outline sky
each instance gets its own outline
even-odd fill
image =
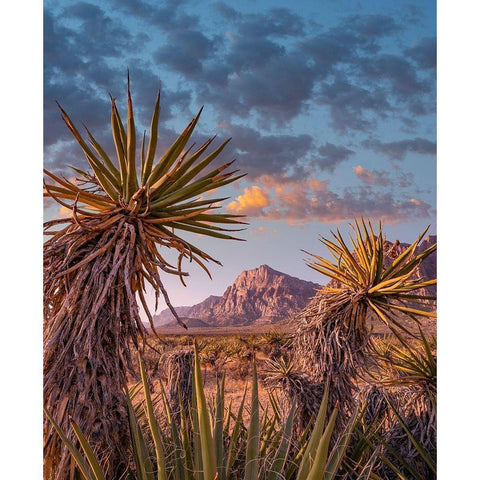
[[[192,305],[212,294],[219,296],[241,271],[265,264],[293,276],[321,283],[326,280],[305,265],[306,251],[326,255],[318,238],[337,228],[346,233],[355,216],[384,222],[388,238],[410,243],[428,225],[436,235],[436,6],[434,1],[248,1],[120,1],[82,2],[45,0],[44,7],[44,162],[47,169],[70,176],[67,165],[87,167],[86,160],[62,121],[55,101],[59,102],[77,125],[85,124],[111,152],[109,92],[116,98],[121,112],[125,112],[126,72],[129,68],[138,133],[148,128],[157,90],[161,90],[159,153],[168,147],[203,104],[205,108],[192,140],[199,144],[216,133],[216,145],[232,136],[220,160],[236,159],[235,167],[248,174],[240,182],[224,189],[224,210],[248,216],[249,227],[238,235],[244,242],[205,239],[195,236],[188,238],[221,262],[223,267],[211,264],[212,280],[192,264],[186,289],[174,278],[164,278],[173,305]],[[45,219],[63,215],[56,205],[47,201]]]

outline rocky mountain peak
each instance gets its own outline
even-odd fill
[[[211,296],[202,302],[191,307],[178,307],[177,311],[182,316],[200,319],[212,325],[247,325],[255,323],[271,323],[286,319],[303,309],[319,288],[318,284],[299,279],[278,271],[265,264],[256,268],[241,272],[234,282],[229,286],[221,297]],[[165,324],[166,319],[172,319],[169,311],[165,310],[156,318]]]

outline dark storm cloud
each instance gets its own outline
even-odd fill
[[[405,158],[406,154],[410,152],[425,155],[436,155],[436,143],[424,138],[416,137],[417,138],[390,142],[382,142],[378,140],[367,140],[361,143],[363,146],[376,152],[384,155],[393,160],[401,160]]]
[[[437,42],[436,37],[425,37],[420,40],[413,46],[404,50],[405,55],[413,59],[420,68],[425,69],[432,69],[436,68],[437,58]]]
[[[349,159],[355,152],[341,145],[335,145],[331,143],[327,142],[324,145],[318,148],[319,159],[313,163],[321,169],[326,171],[333,172],[339,163],[343,162]]]

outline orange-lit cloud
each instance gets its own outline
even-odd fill
[[[59,216],[62,217],[62,218],[71,216],[71,210],[67,208],[64,206],[60,206],[59,212]]]
[[[259,226],[259,227],[251,229],[249,229],[249,236],[252,237],[257,237],[261,236],[265,234],[269,231],[269,228],[266,226]]]
[[[342,191],[335,191],[330,188],[328,180],[319,180],[313,177],[302,179],[283,178],[279,179],[269,175],[263,175],[258,180],[259,185],[244,189],[244,194],[226,207],[231,211],[244,213],[248,211],[248,215],[268,220],[283,220],[292,225],[302,225],[314,221],[328,223],[336,223],[362,216],[367,216],[375,220],[380,219],[389,224],[393,224],[415,218],[427,218],[432,215],[432,207],[425,202],[414,198],[397,196],[390,192],[384,192],[372,189],[371,183],[388,185],[393,183],[387,172],[379,171],[369,171],[360,166],[354,168],[355,173],[367,179],[366,186],[359,188],[346,188]]]
[[[372,185],[387,186],[392,184],[392,182],[387,171],[379,171],[375,170],[371,171],[364,168],[360,165],[357,166],[352,168],[356,174],[359,179],[364,183],[368,185]]]
[[[258,186],[255,185],[250,187],[245,188],[243,195],[238,196],[235,201],[230,202],[227,206],[227,210],[233,213],[254,216],[261,216],[264,207],[270,206],[270,201],[268,195]]]

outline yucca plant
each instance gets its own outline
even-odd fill
[[[183,284],[186,273],[182,268],[183,259],[195,262],[210,276],[206,263],[210,261],[220,263],[182,236],[182,231],[221,239],[233,239],[231,226],[243,223],[238,216],[213,212],[224,198],[203,198],[205,194],[241,178],[235,171],[226,172],[232,161],[217,168],[209,167],[227,145],[228,139],[207,155],[214,138],[210,139],[197,149],[187,144],[199,119],[201,110],[171,146],[161,156],[156,153],[160,107],[160,94],[156,98],[148,142],[144,133],[138,155],[134,115],[128,80],[127,93],[127,122],[125,127],[118,112],[115,99],[111,97],[111,124],[116,160],[110,158],[88,129],[86,141],[63,108],[59,105],[63,119],[84,153],[92,173],[75,168],[79,183],[44,170],[54,184],[44,183],[45,195],[71,211],[70,217],[45,222],[45,234],[51,236],[44,246],[44,403],[59,426],[73,439],[70,416],[101,455],[100,461],[110,478],[118,477],[127,466],[128,458],[123,447],[128,441],[125,400],[121,385],[125,372],[131,369],[130,343],[138,348],[138,336],[145,336],[146,330],[140,318],[138,298],[153,328],[153,321],[145,297],[146,285],[152,285],[157,300],[162,295],[178,322],[182,323],[169,301],[160,273],[176,275]],[[70,457],[54,433],[50,422],[45,422],[46,478],[64,478],[70,471]],[[166,249],[178,253],[175,265],[165,259]]]
[[[425,300],[433,300],[434,297],[426,297],[419,291],[436,284],[436,279],[423,279],[418,276],[418,266],[437,249],[435,244],[420,253],[416,251],[428,228],[403,252],[393,252],[392,246],[384,239],[381,222],[376,233],[370,223],[363,220],[352,225],[353,233],[350,237],[350,249],[339,230],[333,234],[333,241],[322,237],[321,241],[334,259],[330,260],[307,252],[310,258],[307,262],[308,266],[332,279],[297,318],[297,328],[294,341],[297,360],[315,381],[331,381],[332,403],[339,402],[346,407],[352,407],[357,389],[356,380],[370,367],[373,358],[369,350],[371,346],[371,331],[368,320],[376,316],[393,331],[409,334],[400,315],[410,318],[419,324],[419,317],[436,317],[435,313],[425,304]]]
[[[260,337],[264,353],[270,357],[278,358],[288,353],[291,341],[290,336],[283,332],[273,329],[272,329],[262,334]]]
[[[313,428],[303,430],[300,444],[293,443],[292,432],[296,417],[296,406],[292,405],[285,419],[281,418],[274,396],[270,398],[271,414],[261,408],[258,395],[258,381],[254,362],[250,402],[247,406],[247,392],[246,388],[237,412],[232,412],[231,406],[226,407],[223,382],[219,382],[213,405],[209,408],[204,391],[198,352],[195,347],[194,386],[191,411],[181,410],[180,422],[173,416],[164,389],[157,398],[151,395],[144,366],[140,358],[143,400],[139,403],[131,397],[139,397],[139,388],[131,388],[126,398],[130,433],[129,447],[132,451],[134,462],[124,474],[125,480],[166,480],[172,478],[180,480],[295,480],[330,480],[337,478],[356,420],[354,415],[337,445],[332,445],[330,441],[335,426],[336,410],[329,419],[327,415],[328,387],[313,423]],[[86,480],[102,480],[110,478],[103,468],[99,459],[99,451],[95,452],[75,422],[71,420],[74,432],[79,441],[78,447],[69,439],[47,410],[46,415],[78,466],[81,474]],[[154,407],[157,402],[163,406],[164,421],[157,418]],[[244,421],[248,409],[249,421]]]
[[[378,361],[376,370],[372,372],[372,381],[378,384],[389,387],[408,387],[412,386],[424,388],[425,391],[436,395],[437,367],[436,352],[433,351],[421,328],[419,328],[419,333],[421,340],[415,343],[411,342],[406,342],[402,336],[397,336],[398,344],[391,341],[375,341],[373,345],[373,351]]]
[[[397,339],[399,344],[375,342],[374,347],[378,362],[377,368],[372,374],[372,381],[381,388],[384,401],[388,408],[384,413],[386,417],[383,428],[379,434],[382,440],[381,458],[382,462],[380,472],[389,478],[400,478],[404,475],[413,475],[413,478],[434,479],[436,474],[436,443],[437,367],[436,355],[420,328],[421,341],[407,343],[400,335]]]
[[[277,390],[287,397],[290,404],[296,404],[298,409],[297,416],[297,421],[299,429],[307,428],[312,419],[317,415],[325,387],[324,384],[311,381],[303,372],[299,371],[295,362],[292,357],[278,357],[280,358],[268,359],[265,363],[263,370],[265,377],[265,383],[270,389]]]

